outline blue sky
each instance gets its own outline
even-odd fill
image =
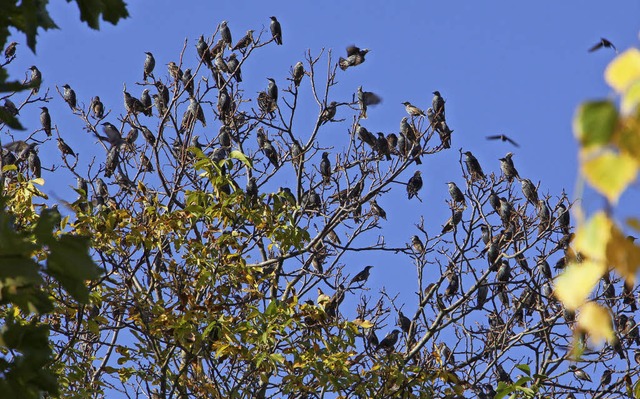
[[[349,101],[359,85],[382,96],[385,102],[370,110],[365,126],[372,131],[397,132],[400,119],[406,114],[401,103],[406,100],[424,109],[431,105],[432,91],[439,90],[447,102],[447,121],[454,131],[451,150],[426,158],[421,168],[425,185],[420,194],[424,202],[407,201],[403,186],[397,186],[389,197],[378,201],[390,217],[382,232],[391,246],[403,246],[416,231],[412,226],[421,214],[429,226],[438,230],[450,215],[447,205],[447,180],[462,183],[458,148],[473,151],[487,173],[499,173],[499,159],[511,150],[520,175],[541,183],[541,191],[556,198],[564,188],[573,196],[577,167],[577,148],[570,125],[576,107],[583,100],[613,96],[603,80],[603,70],[615,54],[607,48],[591,54],[586,50],[604,36],[622,50],[638,44],[640,2],[629,0],[610,4],[599,1],[565,2],[444,2],[407,1],[291,2],[213,2],[204,0],[183,2],[161,0],[129,2],[130,17],[115,27],[104,23],[99,33],[80,24],[75,6],[60,2],[51,3],[51,14],[62,30],[46,32],[39,37],[36,57],[21,46],[19,59],[10,66],[11,76],[21,76],[31,64],[39,65],[46,86],[70,84],[86,105],[95,94],[117,114],[122,113],[122,82],[137,96],[143,89],[133,83],[141,80],[144,51],[152,51],[156,59],[156,74],[166,75],[166,62],[175,61],[187,37],[186,66],[196,65],[194,43],[200,34],[210,37],[221,20],[227,20],[235,42],[249,29],[267,29],[272,14],[282,23],[284,46],[272,45],[252,58],[243,68],[246,94],[251,98],[267,86],[266,77],[274,77],[283,89],[291,66],[303,58],[307,48],[316,56],[322,48],[332,49],[335,62],[349,43],[372,49],[363,65],[338,73],[338,84],[331,97],[338,101]],[[402,290],[413,293],[415,272],[407,257],[368,258],[358,258],[345,269],[353,275],[365,264],[375,265],[368,284],[374,293],[384,284],[390,294]],[[65,103],[56,95],[48,108],[63,137],[77,152],[103,154],[83,130],[80,121],[71,116]],[[321,132],[322,140],[337,140],[347,136],[346,124],[336,124]],[[46,191],[70,199],[75,195],[52,183],[58,178],[45,175]],[[54,141],[41,151],[43,164],[60,163]],[[299,130],[312,125],[318,108],[314,105],[303,108]],[[520,149],[505,143],[487,141],[484,136],[504,133],[520,144]],[[38,128],[38,110],[25,111],[21,121],[29,128]],[[635,186],[623,199],[623,213],[638,211],[632,205],[638,193]],[[585,197],[585,204],[590,210],[604,203],[592,193]],[[210,124],[203,132],[214,138],[219,125],[209,113]],[[411,295],[402,295],[400,303],[413,310]],[[337,116],[351,118],[351,114],[342,108]],[[403,178],[407,180],[416,168],[411,167]],[[337,143],[334,152],[342,149]]]

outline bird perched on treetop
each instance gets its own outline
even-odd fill
[[[593,52],[601,48],[612,48],[616,53],[618,52],[616,47],[614,46],[612,42],[611,42],[605,38],[601,38],[599,42],[594,45],[587,51],[592,52]]]
[[[402,311],[398,311],[398,324],[401,328],[402,331],[408,334],[411,326],[411,320],[407,317],[404,315]]]
[[[433,92],[434,96],[432,100],[432,107],[434,114],[435,118],[441,118],[441,120],[445,120],[445,101],[441,96],[440,92],[436,90],[436,91]]]
[[[212,67],[211,57],[212,59],[212,57],[207,44],[206,43],[202,34],[198,39],[197,44],[196,42],[196,47],[198,55],[203,62],[210,68]]]
[[[412,177],[408,180],[406,191],[407,189],[408,199],[410,199],[418,194],[416,193],[422,188],[423,184],[420,171],[416,171]]]
[[[226,64],[228,68],[229,71],[236,80],[238,82],[242,82],[241,70],[239,61],[237,60],[236,55],[237,54],[233,53],[231,54],[230,54]]]
[[[326,122],[330,121],[335,117],[337,109],[337,102],[335,101],[331,101],[322,111],[320,116],[320,120],[321,124],[325,124]]]
[[[463,152],[466,157],[465,162],[472,181],[481,180],[485,179],[486,177],[482,170],[482,169],[477,159],[473,155],[470,151]]]
[[[5,48],[4,53],[5,59],[9,59],[13,57],[14,56],[16,52],[16,48],[18,44],[16,41],[9,43],[9,45]]]
[[[423,243],[417,235],[413,235],[411,244],[413,249],[419,254],[423,254],[425,250]]]
[[[529,203],[530,202],[533,206],[537,206],[538,200],[538,196],[536,186],[528,179],[521,179],[522,192]]]
[[[48,137],[52,137],[51,118],[47,107],[39,107],[41,108],[40,121],[43,129]]]
[[[500,167],[503,174],[510,184],[514,178],[520,178],[518,173],[511,158],[512,158],[513,154],[509,151],[504,158],[499,159],[500,163]]]
[[[466,202],[464,196],[462,192],[457,185],[453,182],[448,182],[447,184],[449,193],[452,199],[455,203],[460,203],[466,206]]]
[[[277,103],[278,97],[278,88],[276,83],[274,79],[272,78],[268,78],[266,79],[270,82],[267,89],[267,93],[272,100],[276,103]]]
[[[282,39],[281,26],[279,22],[274,15],[269,18],[271,19],[270,28],[272,35],[273,38],[278,45],[282,45]]]
[[[37,94],[39,92],[40,86],[42,82],[42,77],[41,73],[38,68],[34,65],[28,68],[31,72],[31,78],[29,82],[29,83],[32,87],[32,92],[33,94]]]
[[[253,30],[248,30],[245,36],[239,40],[233,48],[232,51],[239,50],[243,50],[253,43]]]
[[[220,25],[219,31],[220,31],[221,38],[224,44],[227,44],[229,49],[233,48],[232,47],[232,38],[230,30],[227,24],[227,21],[222,21]]]
[[[57,138],[58,142],[58,147],[61,152],[63,156],[63,157],[67,155],[77,156],[73,151],[69,145],[64,142],[62,138],[59,137]]]
[[[64,88],[63,97],[72,110],[75,110],[77,105],[76,100],[76,95],[73,89],[67,84],[66,84],[62,86]]]
[[[106,135],[106,137],[100,136],[96,134],[99,139],[109,142],[113,146],[117,146],[123,143],[122,135],[118,129],[112,124],[108,122],[102,123],[103,131]]]
[[[406,101],[401,104],[405,105],[405,109],[407,113],[411,116],[425,116],[425,113],[420,109],[409,102],[407,101]]]
[[[374,93],[370,92],[366,92],[362,90],[362,86],[359,86],[357,92],[358,102],[360,110],[360,117],[366,120],[367,116],[367,107],[371,105],[376,105],[382,102],[382,98]]]
[[[389,144],[386,137],[385,137],[384,133],[378,131],[378,135],[375,148],[380,156],[384,156],[387,160],[391,160],[391,158]]]
[[[377,345],[376,350],[377,351],[381,349],[386,350],[384,351],[391,352],[394,348],[394,347],[397,342],[400,332],[400,330],[395,329],[390,333]]]
[[[363,285],[368,279],[370,274],[370,270],[373,266],[369,265],[364,267],[364,269],[354,276],[350,282],[350,286],[355,283],[361,282],[360,286],[361,285]]]
[[[330,177],[331,179],[331,165],[330,161],[328,157],[328,152],[323,152],[322,157],[319,168],[321,174],[323,178],[323,183],[326,184],[330,184],[331,182]]]
[[[305,72],[303,64],[300,60],[294,65],[292,75],[293,81],[295,86],[298,87],[301,81],[304,76]]]
[[[101,101],[100,100],[99,96],[95,96],[92,100],[90,106],[91,110],[93,113],[94,117],[98,119],[102,119],[104,116],[104,107]]]
[[[152,53],[150,52],[145,52],[146,56],[144,63],[143,70],[143,80],[146,81],[148,77],[153,77],[153,71],[155,67],[155,60]]]
[[[339,65],[342,70],[345,70],[350,67],[356,66],[362,64],[365,60],[365,56],[370,50],[366,48],[362,50],[354,45],[350,45],[352,46],[347,47],[347,59],[340,57],[339,60]]]

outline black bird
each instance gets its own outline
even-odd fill
[[[29,83],[32,87],[32,93],[36,95],[39,91],[42,81],[42,77],[41,73],[38,68],[34,65],[28,68],[31,72],[31,78],[29,82]]]
[[[92,112],[94,117],[97,119],[102,119],[104,116],[104,108],[103,104],[100,99],[99,96],[95,96],[92,100],[90,106]]]
[[[281,27],[280,23],[277,20],[275,16],[271,16],[270,19],[271,19],[270,28],[272,35],[273,38],[278,45],[282,45],[282,36]]]
[[[435,127],[436,132],[438,133],[440,138],[442,147],[446,149],[450,148],[451,144],[451,136],[453,132],[449,127],[445,121],[440,121]]]
[[[270,98],[276,103],[277,103],[278,97],[278,87],[274,79],[272,78],[267,78],[268,81],[269,79],[269,84],[267,89],[267,93]]]
[[[330,161],[328,157],[329,153],[327,152],[323,152],[322,157],[319,168],[321,174],[323,178],[323,183],[326,184],[330,184],[331,182],[331,165]]]
[[[222,53],[218,53],[215,58],[214,63],[218,71],[228,73],[229,71],[229,67],[228,65],[223,58]]]
[[[473,155],[470,151],[463,152],[466,157],[465,162],[472,181],[481,180],[485,179],[486,177],[477,159]]]
[[[412,177],[408,180],[406,191],[407,189],[408,199],[411,199],[412,197],[417,196],[418,191],[422,188],[423,184],[420,171],[416,171]]]
[[[305,72],[303,64],[301,61],[297,62],[293,68],[292,75],[293,81],[295,86],[297,87],[299,86],[301,81],[304,76]]]
[[[415,252],[419,254],[423,254],[425,251],[424,245],[420,239],[417,235],[413,235],[411,245]]]
[[[229,127],[225,125],[221,125],[220,129],[219,130],[218,141],[221,147],[225,148],[229,148],[231,145],[231,132]]]
[[[558,216],[557,217],[558,225],[561,229],[561,231],[565,234],[569,234],[570,216],[569,212],[565,206],[562,202],[557,204],[558,212],[557,211]]]
[[[487,301],[488,291],[488,286],[485,284],[481,284],[478,286],[477,295],[478,293],[477,298],[476,308],[479,309],[483,308],[484,305]]]
[[[35,150],[30,150],[27,159],[29,168],[34,176],[37,178],[41,178],[41,162]]]
[[[496,193],[492,190],[489,196],[488,200],[491,206],[494,210],[495,212],[499,213],[500,207],[501,207],[500,198]]]
[[[500,159],[500,167],[503,174],[509,183],[513,182],[514,178],[521,179],[517,171],[511,158],[514,155],[510,152],[505,155],[505,157]]]
[[[402,331],[408,334],[411,326],[411,320],[407,317],[404,315],[402,311],[398,311],[398,324],[401,328]]]
[[[250,177],[248,180],[245,191],[248,197],[252,199],[257,198],[258,194],[258,188],[255,177]]]
[[[233,48],[232,47],[232,38],[230,30],[227,24],[227,21],[222,21],[219,29],[221,37],[223,44],[227,44],[229,49]]]
[[[190,68],[186,68],[184,72],[182,78],[182,82],[185,88],[185,89],[190,96],[194,96],[194,80],[192,74],[192,72]]]
[[[4,53],[5,59],[7,59],[7,60],[15,56],[16,50],[16,48],[18,44],[17,42],[12,42],[5,48]]]
[[[196,42],[196,47],[199,58],[210,68],[212,67],[211,56],[211,52],[210,54],[208,46],[206,43],[202,34],[198,39],[197,44]]]
[[[140,103],[141,103],[143,107],[143,111],[141,112],[146,116],[151,117],[152,115],[152,108],[153,106],[151,97],[149,93],[149,89],[144,89],[142,93],[141,92]]]
[[[146,56],[144,63],[143,70],[143,80],[146,81],[148,77],[153,77],[153,71],[155,67],[155,60],[152,53],[150,52],[145,52]]]
[[[552,274],[550,266],[548,262],[544,256],[538,256],[537,266],[537,270],[539,274],[543,276],[547,279],[549,280],[552,278]]]
[[[375,149],[377,145],[377,141],[376,136],[375,136],[365,128],[363,126],[359,125],[358,124],[357,131],[357,135],[360,140],[367,144],[373,149]]]
[[[508,260],[504,259],[503,258],[500,268],[499,268],[496,276],[496,280],[500,282],[506,283],[510,281],[511,275],[511,268],[509,263]]]
[[[155,84],[158,94],[161,98],[165,106],[170,103],[169,102],[169,91],[166,85],[159,81],[155,83]]]
[[[106,137],[101,136],[97,135],[98,139],[109,142],[113,146],[118,146],[123,143],[122,135],[118,129],[112,124],[108,122],[102,123],[103,131],[106,135]]]
[[[403,158],[407,157],[408,153],[408,151],[411,146],[411,142],[407,143],[407,141],[405,136],[401,131],[398,135],[397,147],[399,155]]]
[[[322,111],[320,115],[320,123],[323,124],[328,123],[326,122],[332,121],[336,114],[337,108],[337,102],[335,101],[331,101]]]
[[[63,97],[72,110],[75,110],[77,104],[76,99],[76,95],[73,89],[67,84],[66,84],[62,86],[64,88]]]
[[[370,202],[371,208],[371,212],[375,215],[381,218],[386,220],[386,211],[380,206],[379,205],[375,199],[371,199]]]
[[[487,225],[483,224],[480,227],[482,240],[485,245],[489,243],[492,237],[491,232],[491,230]]]
[[[384,156],[387,160],[391,160],[391,158],[389,146],[387,139],[384,134],[385,133],[379,132],[378,131],[378,136],[376,141],[376,145],[375,147],[377,151],[380,156]]]
[[[454,202],[455,203],[459,203],[466,206],[466,202],[464,196],[462,192],[457,185],[453,182],[447,182],[449,194]]]
[[[237,42],[235,46],[232,49],[233,51],[238,50],[243,50],[249,46],[253,43],[253,30],[248,30],[245,36]]]
[[[441,120],[445,120],[445,101],[441,96],[440,92],[436,90],[436,91],[433,92],[434,96],[432,100],[432,107],[434,114],[435,118],[440,118]]]
[[[47,107],[40,107],[41,109],[40,119],[41,125],[47,136],[50,137],[52,136],[51,118]]]
[[[146,172],[153,172],[154,170],[153,166],[149,158],[143,153],[141,153],[140,156],[140,161],[141,171]]]
[[[519,147],[519,145],[513,140],[507,136],[503,134],[498,134],[500,135],[495,135],[487,136],[486,139],[489,140],[500,140],[503,142],[508,142],[515,146],[515,147]]]
[[[397,152],[398,136],[394,133],[389,133],[386,138],[388,145],[390,153],[395,154],[399,153]]]
[[[379,341],[378,338],[373,329],[372,328],[366,336],[368,344],[370,348],[375,348],[379,345]]]
[[[500,203],[499,214],[503,223],[505,226],[509,225],[512,216],[513,208],[510,202],[504,197],[500,197]]]
[[[372,92],[366,92],[362,90],[362,86],[359,86],[357,92],[358,102],[360,110],[360,118],[367,119],[367,110],[368,106],[372,105],[376,105],[382,102],[382,98]]]
[[[350,45],[352,46],[347,47],[347,59],[340,57],[339,60],[339,66],[343,71],[350,67],[356,66],[362,64],[365,60],[365,56],[369,51],[369,49],[362,49],[362,50],[354,45]]]
[[[521,179],[521,183],[523,195],[524,195],[528,202],[532,204],[533,206],[537,206],[538,202],[538,196],[536,186],[528,179]]]
[[[148,143],[149,145],[154,146],[156,141],[155,138],[155,137],[151,131],[145,126],[141,126],[141,130],[143,135],[145,139]]]
[[[411,147],[416,141],[417,139],[414,128],[408,123],[408,117],[403,117],[400,124],[400,131],[405,137],[407,141],[408,146],[406,149],[407,152],[410,152]]]
[[[131,113],[135,115],[144,111],[144,107],[140,100],[134,97],[129,93],[127,91],[123,91],[124,99],[124,103],[127,113]]]
[[[77,157],[77,156],[73,151],[69,145],[64,142],[62,138],[58,137],[57,139],[58,143],[58,147],[61,152],[63,156],[70,155]]]
[[[580,369],[578,369],[575,365],[571,365],[569,368],[573,373],[576,378],[580,380],[587,381],[591,382],[592,381],[590,377],[584,370]]]
[[[457,274],[455,271],[451,271],[448,276],[449,284],[446,288],[444,293],[446,297],[450,297],[455,295],[458,291],[459,287],[459,279]]]
[[[238,82],[242,82],[241,70],[239,61],[238,61],[235,53],[231,53],[229,57],[226,64],[228,68],[229,71],[236,80]]]
[[[395,329],[390,333],[377,345],[376,350],[377,351],[381,349],[382,349],[388,352],[391,352],[394,348],[397,342],[399,335],[401,331],[396,329]]]
[[[352,284],[360,282],[361,284],[359,285],[361,285],[365,284],[368,279],[370,274],[370,269],[374,266],[368,265],[370,266],[367,266],[361,271],[354,276],[351,280],[349,285],[351,286]]]
[[[610,384],[612,379],[613,370],[608,369],[604,371],[601,377],[600,384],[600,386],[604,387]]]
[[[602,48],[612,48],[617,54],[617,49],[613,44],[612,42],[605,38],[601,38],[599,42],[592,46],[588,51],[589,52],[593,52]]]
[[[405,105],[405,109],[408,114],[413,117],[418,116],[425,116],[425,113],[420,109],[409,102],[407,101],[406,101],[401,104]]]
[[[454,230],[457,225],[461,220],[462,219],[463,211],[460,209],[452,209],[452,215],[445,224],[442,229],[441,232],[443,234],[448,232]]]
[[[268,159],[270,163],[275,167],[273,168],[277,168],[279,164],[279,160],[278,153],[269,140],[267,140],[262,148],[262,150],[265,155]]]

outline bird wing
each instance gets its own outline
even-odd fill
[[[351,45],[346,48],[348,57],[352,55],[358,54],[360,53],[360,49],[356,46],[355,45]]]
[[[508,142],[512,144],[516,147],[520,147],[519,146],[515,141],[510,138],[506,136],[505,137],[505,138]]]
[[[604,45],[603,41],[600,41],[589,49],[588,52],[593,52],[603,47]]]
[[[502,137],[502,135],[494,135],[490,136],[486,136],[486,139],[490,140],[494,140],[501,139]]]
[[[363,95],[363,102],[368,105],[374,105],[378,104],[382,102],[382,98],[374,93],[370,92],[364,92]]]

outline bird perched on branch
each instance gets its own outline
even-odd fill
[[[57,139],[58,143],[58,147],[61,152],[63,156],[70,155],[77,157],[77,156],[71,148],[62,138],[58,137]]]
[[[14,42],[9,43],[5,49],[4,52],[5,59],[7,60],[15,56],[16,50],[18,43],[14,41]]]
[[[67,84],[66,84],[62,86],[64,89],[63,95],[63,99],[65,100],[72,110],[75,110],[77,104],[75,91]]]
[[[463,153],[466,156],[465,161],[466,166],[469,173],[472,181],[480,180],[484,180],[486,177],[477,159],[473,155],[469,150]]]
[[[522,192],[526,199],[530,203],[534,206],[537,206],[538,200],[538,196],[536,186],[528,179],[521,179]]]
[[[41,125],[47,136],[50,137],[52,136],[51,118],[47,107],[40,107],[41,109],[40,119]]]
[[[235,53],[231,53],[233,54],[230,54],[226,64],[228,68],[229,71],[236,80],[238,82],[242,82],[241,70],[239,61],[238,61]]]
[[[145,52],[146,56],[143,67],[143,80],[146,81],[148,77],[153,77],[153,72],[156,63],[152,53],[150,52]]]
[[[227,21],[222,21],[220,25],[219,30],[221,37],[222,42],[227,45],[230,50],[232,47],[232,38],[231,34]]]
[[[408,199],[410,199],[417,195],[418,191],[422,188],[423,184],[420,171],[416,171],[412,177],[408,180],[406,191],[407,189]]]
[[[573,373],[576,378],[580,380],[585,381],[591,382],[592,381],[590,377],[584,370],[580,369],[578,369],[575,365],[571,365],[569,368]]]
[[[400,330],[395,329],[390,333],[377,345],[376,350],[377,351],[382,349],[388,352],[394,351],[393,350],[397,342],[400,332]]]
[[[360,110],[360,118],[367,119],[367,107],[371,105],[376,105],[382,102],[382,98],[372,92],[366,92],[362,90],[362,86],[359,86],[357,92],[358,102]]]
[[[413,235],[412,238],[411,245],[415,252],[419,254],[423,254],[425,251],[424,245],[420,239],[417,235]]]
[[[407,101],[406,101],[402,103],[405,107],[406,112],[411,116],[415,117],[416,116],[425,116],[425,113],[420,109],[409,102]]]
[[[370,273],[370,269],[374,266],[368,265],[361,271],[354,276],[350,282],[349,286],[359,282],[362,283],[359,285],[363,285],[368,280]]]
[[[199,57],[210,69],[212,66],[212,60],[211,62],[212,57],[207,44],[204,39],[204,35],[200,35],[196,44],[196,49]]]
[[[337,102],[335,101],[331,101],[322,111],[320,115],[320,120],[321,124],[324,124],[331,120],[335,117],[337,109]]]
[[[356,66],[362,64],[365,60],[365,56],[370,50],[366,48],[362,50],[354,45],[352,45],[347,47],[347,59],[340,57],[339,60],[339,66],[343,71],[350,67]]]
[[[440,120],[445,120],[445,101],[441,96],[440,92],[436,90],[436,91],[433,92],[434,96],[432,100],[432,108],[434,113],[434,117],[436,118],[440,118]]]
[[[589,52],[593,52],[598,50],[602,48],[609,48],[613,49],[617,54],[617,49],[612,42],[605,38],[601,38],[599,42],[592,46],[588,51]]]
[[[254,30],[248,30],[245,36],[238,41],[232,49],[232,51],[239,50],[243,51],[253,43],[253,34]]]
[[[277,45],[282,45],[282,37],[281,26],[279,22],[276,18],[275,16],[271,16],[270,30],[272,34],[272,36],[275,41]]]
[[[38,68],[34,65],[28,68],[31,72],[31,77],[29,83],[32,87],[32,88],[31,92],[36,95],[39,91],[42,81],[42,77],[41,73]]]
[[[330,184],[331,182],[331,165],[330,161],[328,157],[329,153],[327,152],[323,152],[322,157],[319,168],[321,174],[323,178],[323,183],[326,184]]]
[[[93,114],[96,119],[102,119],[104,116],[104,108],[103,104],[100,99],[99,96],[95,96],[92,100],[90,106],[90,108]]]
[[[512,158],[513,154],[509,151],[504,158],[499,159],[500,163],[500,167],[503,174],[509,183],[513,182],[513,178],[520,178],[518,173],[511,158]]]
[[[453,182],[447,182],[449,194],[454,202],[455,203],[459,203],[466,206],[466,202],[464,196],[462,192],[457,185]]]
[[[294,84],[297,88],[299,86],[301,81],[304,76],[305,72],[304,68],[303,63],[299,61],[294,65],[292,73],[292,76]]]
[[[404,315],[402,311],[398,311],[398,324],[401,328],[402,331],[408,334],[411,326],[411,320],[407,317]]]

